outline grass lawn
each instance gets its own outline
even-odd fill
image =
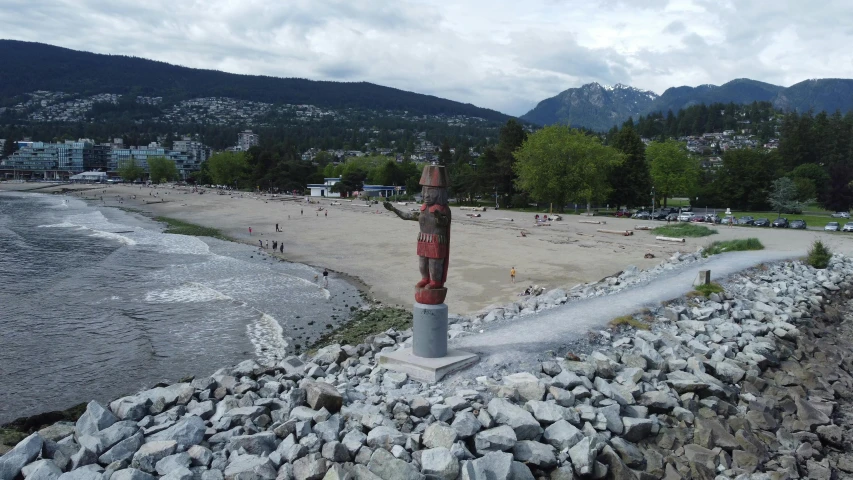
[[[677,237],[703,237],[718,233],[717,229],[712,229],[704,226],[685,222],[657,227],[650,231],[652,234],[660,236]]]
[[[716,241],[711,243],[705,247],[704,252],[705,256],[713,255],[726,252],[736,251],[759,250],[765,249],[762,243],[756,238],[749,238],[747,239],[740,239],[725,241]]]

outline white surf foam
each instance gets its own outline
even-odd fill
[[[228,300],[233,300],[231,297],[211,288],[201,284],[193,282],[191,282],[174,289],[153,291],[146,293],[145,301],[151,303],[191,303],[215,301]]]
[[[258,358],[270,363],[278,362],[286,358],[287,354],[288,343],[284,336],[284,331],[276,319],[268,314],[261,312],[259,318],[251,324],[247,325],[247,332],[250,342],[254,345],[256,355]]]
[[[127,236],[111,232],[107,232],[103,231],[93,230],[91,234],[88,235],[91,237],[95,237],[109,239],[118,241],[126,245],[130,246],[137,245],[137,242]]]

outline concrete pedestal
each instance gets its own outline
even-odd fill
[[[430,305],[415,303],[413,310],[413,354],[420,357],[429,358],[437,358],[444,357],[447,353],[448,317],[448,307],[444,304]]]
[[[448,350],[447,344],[448,328],[448,308],[445,304],[433,305],[415,303],[413,310],[413,331],[412,348],[406,348],[389,353],[383,353],[379,355],[379,365],[384,368],[404,373],[413,379],[428,383],[436,382],[449,373],[466,367],[478,361],[478,355],[456,350]]]

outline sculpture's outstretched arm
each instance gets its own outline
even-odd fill
[[[399,218],[406,220],[411,220],[415,221],[419,220],[420,212],[404,212],[396,208],[389,202],[384,202],[383,204],[384,208],[395,213]]]

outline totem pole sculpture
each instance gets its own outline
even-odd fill
[[[410,212],[401,211],[388,202],[384,203],[385,208],[393,212],[402,219],[419,221],[420,231],[417,238],[417,253],[419,260],[420,281],[415,284],[415,303],[413,313],[413,339],[411,355],[427,359],[439,359],[447,356],[445,369],[461,365],[460,360],[464,360],[466,365],[477,357],[466,353],[461,357],[448,356],[447,345],[447,330],[448,308],[444,303],[447,293],[445,286],[449,263],[451,214],[448,204],[448,176],[444,166],[430,165],[424,167],[420,183],[422,188],[423,203],[418,211]],[[429,378],[433,380],[443,374],[433,372]]]

